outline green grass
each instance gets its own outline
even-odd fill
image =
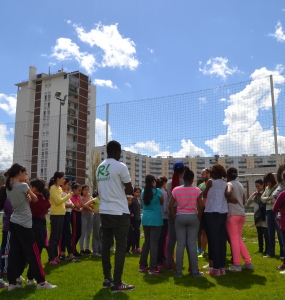
[[[107,289],[102,289],[102,267],[100,258],[88,256],[83,258],[83,262],[78,264],[74,263],[63,262],[58,266],[51,266],[47,264],[47,256],[45,250],[42,256],[43,265],[47,275],[47,279],[59,287],[54,290],[36,291],[34,287],[25,287],[21,290],[9,292],[5,289],[0,290],[0,299],[28,299],[45,300],[49,299],[53,300],[60,299],[77,300],[82,299],[86,300],[91,299],[96,299],[100,300],[109,299],[200,299],[273,299],[282,299],[284,293],[283,286],[285,277],[275,270],[275,266],[280,265],[280,260],[276,258],[265,259],[260,255],[253,254],[257,250],[256,237],[256,232],[254,227],[248,225],[244,227],[244,235],[255,269],[254,271],[246,270],[239,273],[233,273],[228,271],[226,276],[213,278],[208,275],[198,278],[194,278],[188,274],[187,267],[188,261],[185,255],[184,263],[183,278],[175,278],[172,271],[165,271],[160,275],[150,275],[138,272],[138,266],[139,256],[136,254],[127,255],[125,265],[123,279],[126,283],[134,284],[137,288],[133,291],[113,294]],[[207,259],[203,258],[199,260],[199,268],[207,263]],[[227,260],[230,259],[228,246],[228,251]],[[277,245],[276,254],[279,250],[279,246]]]

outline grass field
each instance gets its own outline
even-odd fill
[[[47,280],[54,284],[58,284],[58,288],[53,290],[36,291],[34,287],[24,287],[23,289],[10,292],[5,289],[0,290],[0,299],[26,299],[45,300],[49,299],[53,300],[62,299],[75,300],[102,299],[205,299],[259,299],[282,299],[284,294],[283,287],[285,276],[279,274],[275,267],[280,264],[279,258],[261,258],[263,256],[254,254],[257,249],[255,227],[248,225],[244,227],[244,237],[255,266],[255,271],[245,270],[239,273],[235,273],[227,271],[227,275],[213,278],[208,275],[203,277],[195,278],[188,274],[187,267],[188,261],[185,256],[184,264],[183,277],[179,278],[174,277],[172,271],[167,271],[163,268],[163,273],[159,275],[150,275],[138,272],[138,266],[139,256],[136,254],[127,255],[125,265],[123,279],[126,283],[133,284],[137,288],[133,291],[112,294],[108,289],[102,289],[102,270],[101,259],[97,257],[87,256],[83,258],[81,263],[72,263],[64,262],[57,266],[52,266],[47,264],[47,256],[45,250],[42,256],[43,265],[47,275]],[[199,268],[207,263],[206,258],[199,258]],[[277,245],[276,253],[279,253],[279,246]],[[227,260],[229,261],[230,257],[228,250]],[[23,276],[25,277],[26,271]]]

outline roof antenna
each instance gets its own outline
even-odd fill
[[[63,72],[64,71],[63,64],[62,67],[61,71]]]
[[[49,76],[50,74],[50,67],[49,65],[48,74]]]

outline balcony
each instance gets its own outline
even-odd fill
[[[75,86],[79,86],[79,78],[75,77],[76,76],[69,75],[69,83]]]
[[[67,143],[66,148],[68,150],[73,151],[77,151],[77,143]]]
[[[78,116],[78,113],[76,111],[68,110],[68,116],[75,118],[79,117]]]
[[[67,120],[67,124],[77,127],[77,120],[73,120],[69,119]]]
[[[74,94],[78,95],[78,89],[76,88],[74,88],[70,86],[69,88],[69,92],[73,93]]]

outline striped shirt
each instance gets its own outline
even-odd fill
[[[177,214],[192,214],[197,213],[197,199],[201,193],[201,190],[197,187],[191,186],[187,187],[183,186],[180,186],[173,189],[172,194],[177,203]]]

